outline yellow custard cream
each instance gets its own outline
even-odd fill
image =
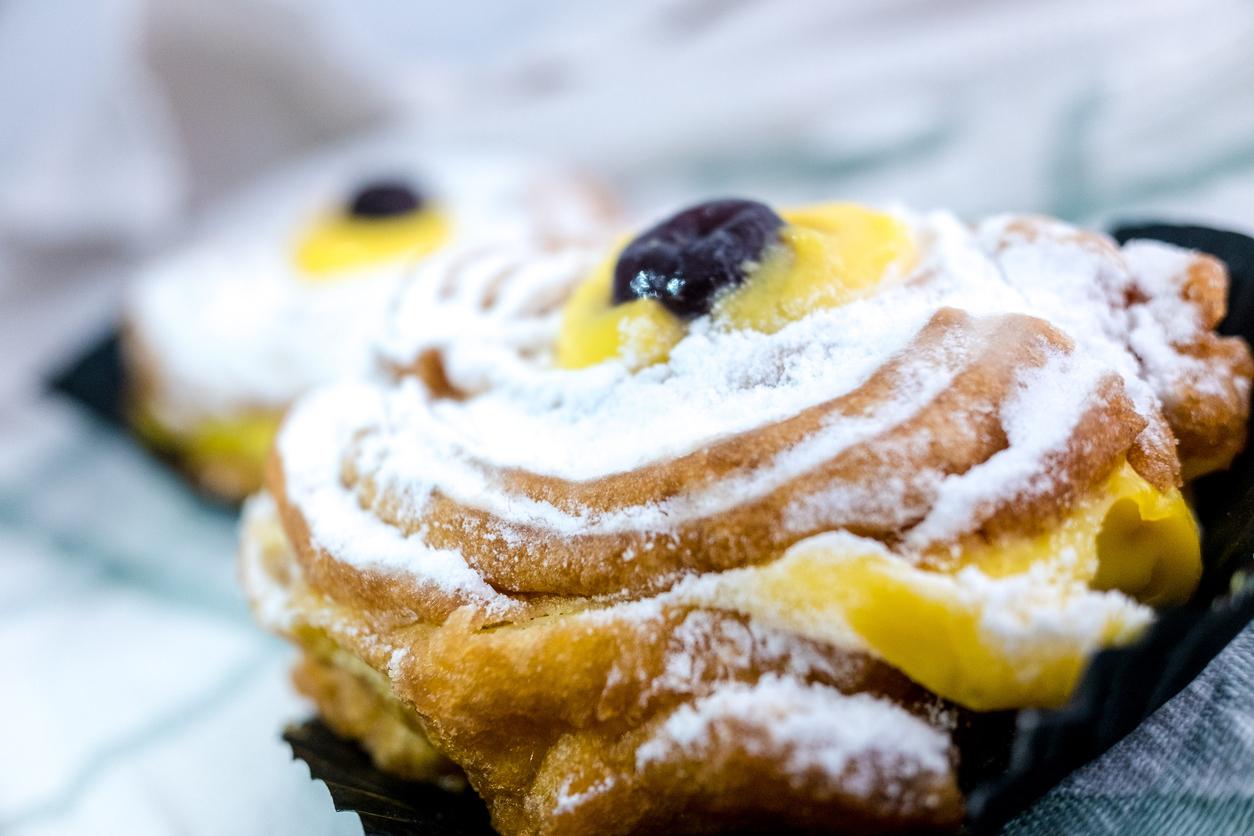
[[[914,261],[915,249],[909,228],[893,215],[853,204],[835,203],[781,212],[785,224],[779,231],[778,241],[767,248],[759,263],[747,265],[745,282],[720,294],[710,313],[718,326],[773,332],[815,310],[837,306],[870,293],[888,279],[906,274]],[[612,281],[621,246],[578,288],[567,305],[557,346],[557,365],[577,369],[618,357],[635,369],[662,361],[686,332],[686,325],[655,299],[645,298],[612,304]]]
[[[333,280],[397,259],[423,256],[441,247],[450,237],[450,225],[446,215],[434,209],[424,209],[388,217],[357,217],[347,213],[337,213],[320,219],[300,238],[293,257],[307,280],[315,282]]]
[[[942,696],[978,711],[1063,703],[1071,693],[1090,654],[1101,647],[1134,639],[1153,616],[1148,606],[1181,603],[1193,592],[1201,573],[1198,529],[1180,491],[1161,493],[1123,463],[1098,493],[1044,533],[997,542],[965,552],[944,571],[925,568],[893,553],[876,541],[841,533],[821,535],[796,544],[776,562],[730,572],[702,585],[702,597],[765,621],[810,637],[861,647]]]
[[[228,495],[239,495],[258,489],[271,443],[281,421],[282,411],[256,411],[230,418],[206,419],[190,429],[171,430],[148,412],[139,409],[132,418],[132,423],[140,437],[155,449],[185,463],[199,473],[201,481],[211,490]]]

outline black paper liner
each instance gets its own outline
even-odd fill
[[[1254,451],[1247,450],[1228,471],[1201,479],[1193,486],[1195,507],[1203,532],[1204,577],[1191,603],[1163,612],[1136,643],[1095,654],[1070,700],[1062,709],[1007,712],[971,717],[958,732],[964,755],[960,779],[968,806],[967,831],[974,834],[993,833],[1069,773],[1103,753],[1189,683],[1254,617]],[[483,803],[472,793],[448,793],[433,786],[402,781],[376,770],[358,744],[339,737],[317,719],[286,729],[284,736],[295,756],[307,762],[312,777],[326,783],[337,810],[357,812],[366,834],[382,836],[435,836],[492,833]],[[1232,278],[1228,315],[1219,330],[1254,343],[1254,239],[1242,234],[1207,227],[1146,222],[1117,226],[1113,234],[1121,242],[1136,238],[1151,238],[1211,253],[1227,263]],[[125,382],[116,334],[110,335],[50,380],[49,388],[76,401],[108,423],[126,429],[123,400]]]
[[[418,833],[428,836],[487,836],[493,833],[486,808],[473,792],[447,792],[434,785],[407,782],[377,770],[364,750],[354,742],[339,737],[317,719],[286,728],[282,738],[290,745],[294,755],[307,763],[312,777],[322,781],[328,787],[337,810],[356,812],[362,822],[365,833],[380,836],[407,836]]]
[[[49,376],[46,387],[49,391],[69,397],[93,415],[108,424],[129,432],[125,412],[125,395],[127,376],[122,356],[120,335],[115,329],[98,338],[78,357]]]

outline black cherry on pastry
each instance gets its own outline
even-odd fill
[[[389,218],[418,211],[422,207],[424,202],[420,194],[407,184],[398,180],[377,180],[369,183],[357,191],[350,202],[348,212],[354,218]]]
[[[767,247],[776,241],[785,221],[764,203],[743,199],[720,199],[697,204],[670,217],[641,234],[624,248],[615,266],[612,298],[615,304],[643,298],[656,300],[677,317],[690,320],[708,312],[719,292],[744,282],[752,264],[760,260]]]
[[[664,360],[687,332],[688,323],[707,312],[717,328],[774,332],[813,313],[874,294],[883,283],[907,274],[914,262],[915,247],[909,225],[893,214],[850,203],[828,203],[776,211],[757,201],[727,199],[693,205],[636,237],[592,272],[566,303],[554,361],[561,368],[582,368],[617,358],[636,370]]]

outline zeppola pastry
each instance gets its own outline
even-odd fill
[[[1188,479],[1227,466],[1244,443],[1253,362],[1244,342],[1216,335],[1228,284],[1224,265],[1209,256],[1145,240],[1125,245],[1046,217],[1000,216],[969,226],[949,215],[832,204],[788,210],[746,200],[717,200],[686,209],[605,252],[520,245],[447,253],[425,261],[405,285],[377,342],[381,367],[375,380],[321,388],[298,401],[284,422],[270,460],[265,491],[245,505],[240,573],[259,620],[302,648],[295,681],[335,731],[360,740],[381,768],[415,779],[470,782],[503,833],[698,831],[751,827],[893,831],[957,828],[963,816],[955,728],[968,713],[1064,703],[1094,650],[1134,639],[1160,607],[1188,600],[1201,574],[1198,530],[1182,489]]]
[[[615,214],[611,204],[594,183],[572,173],[526,160],[469,153],[433,153],[407,137],[388,137],[321,156],[281,174],[233,202],[189,245],[154,262],[137,278],[127,306],[123,341],[131,380],[130,411],[135,428],[153,447],[177,460],[201,486],[228,499],[239,499],[260,487],[265,455],[283,410],[298,395],[315,385],[361,374],[370,367],[369,345],[383,318],[396,281],[415,260],[478,235],[538,237],[555,244],[569,238],[597,235]]]

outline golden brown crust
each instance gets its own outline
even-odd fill
[[[423,728],[432,743],[460,765],[489,806],[495,827],[505,833],[707,832],[725,826],[751,826],[769,816],[777,828],[807,828],[853,821],[871,833],[955,829],[963,812],[949,753],[950,769],[915,768],[888,752],[851,750],[845,775],[786,767],[797,743],[774,734],[778,718],[749,714],[716,718],[700,748],[641,762],[638,753],[676,712],[739,682],[747,687],[780,675],[832,694],[868,694],[902,707],[942,734],[949,734],[953,715],[941,702],[887,666],[864,655],[758,628],[741,615],[711,610],[643,604],[485,626],[471,607],[458,610],[441,623],[386,627],[306,586],[298,565],[265,564],[270,579],[285,582],[299,620],[286,629],[307,647],[310,633],[335,652],[304,659],[296,680],[338,732],[360,739],[381,766],[394,770],[422,762],[423,748],[411,733]],[[392,702],[342,664],[358,658],[382,672],[396,697],[413,713],[399,723]]]
[[[1221,336],[1211,330],[1218,326],[1226,314],[1229,277],[1226,266],[1218,259],[1204,253],[1193,253],[1179,285],[1181,298],[1195,311],[1202,328],[1192,341],[1174,344],[1173,349],[1197,362],[1185,368],[1166,390],[1160,392],[1166,417],[1179,441],[1178,451],[1186,477],[1191,479],[1208,472],[1226,468],[1243,448],[1249,411],[1250,380],[1254,373],[1254,363],[1249,346],[1239,338]]]
[[[280,521],[307,583],[310,587],[326,594],[345,605],[359,608],[369,615],[372,624],[391,625],[416,621],[438,622],[469,601],[466,597],[416,583],[412,578],[344,563],[315,543],[310,535],[308,523],[297,507],[288,500],[284,491],[284,477],[281,458],[273,449],[267,465],[267,490],[275,499]]]
[[[1163,396],[1165,412],[1179,440],[1179,454],[1184,466],[1186,477],[1191,479],[1209,472],[1227,468],[1245,446],[1245,431],[1249,413],[1249,381],[1254,372],[1254,363],[1249,346],[1241,339],[1207,334],[1184,351],[1205,364],[1207,381],[1212,385],[1200,385],[1200,381],[1185,378]],[[1214,375],[1215,368],[1223,370],[1222,374]]]
[[[1204,253],[1193,253],[1190,264],[1186,271],[1186,277],[1181,286],[1181,296],[1198,311],[1202,327],[1206,329],[1214,329],[1220,324],[1227,312],[1227,295],[1229,280],[1227,268],[1219,259]]]
[[[1191,310],[1199,326],[1192,340],[1164,347],[1198,363],[1185,367],[1156,392],[1162,403],[1164,417],[1178,443],[1178,468],[1187,480],[1228,466],[1244,446],[1250,403],[1250,381],[1254,374],[1254,363],[1249,346],[1241,338],[1221,336],[1213,331],[1226,316],[1229,279],[1226,264],[1207,253],[1191,252],[1184,272],[1175,279],[1179,300],[1185,303],[1178,316],[1187,316]],[[1071,243],[1103,256],[1126,269],[1118,247],[1108,237],[1060,225],[1046,218],[1026,217],[1008,225],[1003,236],[1003,247],[1012,239]],[[1130,310],[1145,306],[1152,296],[1134,284],[1126,301]],[[1157,461],[1150,469],[1160,470],[1163,464]],[[1132,460],[1138,465],[1140,450]]]
[[[793,777],[781,775],[777,764],[791,755],[789,748],[771,739],[762,726],[728,718],[715,724],[710,743],[698,753],[658,761],[637,772],[635,751],[657,732],[658,720],[621,732],[588,731],[564,733],[530,772],[530,785],[516,796],[501,796],[494,804],[497,827],[504,832],[586,833],[671,832],[719,832],[727,828],[825,829],[840,821],[845,832],[878,833],[952,830],[963,812],[951,778],[930,773],[899,787],[893,774],[900,765],[888,757],[870,755],[835,778],[814,772]],[[414,780],[437,780],[447,789],[456,790],[457,773],[432,773],[429,741],[415,725],[418,715],[342,668],[305,655],[292,673],[298,690],[315,701],[320,715],[337,734],[359,741],[380,769]],[[560,811],[563,796],[588,796],[577,811]],[[873,789],[860,795],[844,789],[865,782],[870,771]]]
[[[385,679],[366,667],[367,674],[355,672],[306,651],[292,671],[292,679],[297,690],[315,702],[319,714],[331,729],[343,737],[360,741],[378,768],[408,780],[437,782],[451,790],[465,785],[460,770],[436,751],[427,739],[418,716],[393,697]]]

